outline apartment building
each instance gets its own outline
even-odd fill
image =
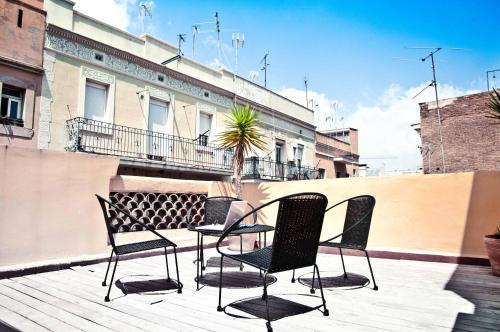
[[[335,129],[318,132],[316,132],[316,163],[315,167],[321,169],[325,178],[338,178],[359,176],[359,169],[358,134],[358,130],[353,128],[347,128],[343,129]]]
[[[37,147],[36,134],[38,129],[43,71],[43,54],[45,23],[45,14],[42,0],[0,0],[0,91],[1,95],[0,104],[0,144],[11,145],[23,147]]]
[[[164,61],[175,57],[179,53],[176,47],[149,35],[135,36],[75,11],[70,0],[46,0],[47,24],[44,67],[47,79],[41,116],[38,147],[42,148],[114,155],[121,157],[120,173],[202,179],[215,179],[232,174],[231,165],[232,151],[219,149],[215,137],[225,129],[225,117],[233,104],[248,104],[260,113],[261,125],[268,148],[249,159],[245,169],[247,178],[264,180],[271,179],[299,179],[306,169],[315,167],[315,136],[314,115],[312,111],[271,91],[223,69],[215,70],[186,57],[161,65]],[[280,164],[278,177],[274,177],[266,163]]]

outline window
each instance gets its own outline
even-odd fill
[[[199,119],[199,139],[200,145],[202,145],[206,146],[208,142],[208,136],[209,138],[212,122],[212,115],[206,113],[200,112]]]
[[[18,12],[17,22],[17,26],[20,28],[22,28],[23,20],[23,10],[19,9]]]
[[[106,121],[106,115],[107,93],[108,87],[104,85],[98,84],[88,81],[87,81],[85,89],[85,96],[84,117],[89,119],[101,121]]]
[[[281,163],[281,155],[282,145],[280,144],[276,144],[275,149],[275,160],[277,163]]]
[[[159,82],[164,82],[165,78],[163,75],[158,75],[157,79],[158,79]]]
[[[1,117],[7,119],[8,124],[22,127],[23,125],[24,127],[22,109],[23,111],[23,102],[24,90],[14,87],[7,85],[3,85],[2,89],[1,104]]]
[[[300,144],[298,144],[296,149],[295,150],[295,161],[297,166],[299,167],[303,166],[301,164],[303,157],[303,152],[304,146]]]

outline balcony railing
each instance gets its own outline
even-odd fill
[[[230,172],[232,168],[232,151],[219,148],[216,144],[210,144],[206,140],[192,139],[146,130],[113,124],[79,117],[67,120],[67,132],[68,136],[66,150],[117,156],[127,159],[139,160],[198,169],[212,169]]]
[[[242,175],[244,179],[257,179],[281,181],[320,179],[324,178],[325,173],[324,169],[318,168],[320,169],[303,166],[297,166],[292,163],[286,164],[268,159],[264,159],[256,157],[252,157],[245,160]]]

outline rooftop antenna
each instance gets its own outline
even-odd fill
[[[267,58],[269,54],[269,50],[268,52],[267,50],[264,56],[260,62],[260,64],[263,64],[263,67],[260,69],[264,71],[264,87],[267,88],[267,68],[270,64],[267,63]]]
[[[144,33],[145,28],[144,27],[144,18],[148,15],[151,19],[153,15],[152,13],[152,9],[153,1],[143,1],[145,2],[140,2],[139,7],[139,16],[140,16],[142,32]]]
[[[492,88],[496,88],[495,87],[496,72],[500,72],[500,69],[496,69],[494,70],[490,70],[486,72],[487,90],[488,92],[490,89],[490,83],[489,85],[490,79],[490,74],[492,74],[493,84],[492,83]]]
[[[243,33],[232,33],[232,46],[234,47],[235,51],[235,72],[237,72],[238,66],[238,48],[243,48],[245,40],[245,37]]]
[[[249,79],[250,81],[255,83],[258,79],[259,77],[259,73],[260,72],[256,71],[253,70],[249,72]]]
[[[183,34],[179,34],[177,35],[178,43],[178,54],[176,55],[183,56],[184,56],[184,54],[181,50],[181,45],[184,41],[185,43],[185,36],[187,35]]]
[[[306,108],[308,108],[308,80],[307,76],[304,76],[304,84],[305,88],[306,104]]]
[[[419,95],[423,92],[428,88],[432,86],[434,87],[436,107],[438,117],[439,137],[441,154],[442,168],[442,173],[446,173],[446,168],[444,152],[441,115],[439,106],[439,102],[437,85],[435,64],[434,55],[445,48],[437,47],[432,48],[426,47],[406,47],[409,49],[433,49],[428,55],[421,59],[422,62],[424,62],[430,58],[431,60],[431,66],[432,70],[433,78],[430,84],[413,97],[413,99]],[[465,50],[462,48],[446,48],[446,50]]]
[[[217,40],[218,56],[220,62],[221,60],[221,52],[220,33],[220,22],[218,12],[215,12],[215,28],[217,35]]]

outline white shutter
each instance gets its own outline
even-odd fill
[[[294,149],[292,148],[296,147],[296,142],[293,140],[287,140],[286,144],[287,152],[287,160],[290,161],[294,161],[295,159],[294,153]]]
[[[87,82],[85,89],[85,96],[84,117],[89,119],[102,121],[106,120],[107,89],[108,87],[90,82]]]

